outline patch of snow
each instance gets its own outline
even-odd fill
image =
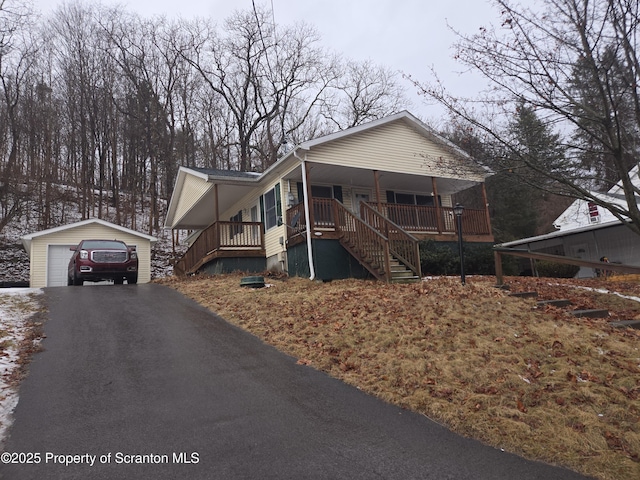
[[[602,289],[583,286],[576,286],[574,287],[597,293],[615,295],[619,297],[633,301],[640,302],[640,297],[625,295],[618,292],[612,291],[606,289]]]
[[[0,282],[29,282],[29,258],[22,245],[21,238],[26,235],[43,230],[42,226],[38,224],[38,210],[31,204],[26,209],[28,213],[17,219],[10,222],[0,231],[0,263],[3,267],[0,271]],[[151,234],[158,239],[151,251],[151,278],[161,278],[172,275],[173,271],[171,260],[182,255],[186,250],[186,246],[180,240],[173,250],[171,232],[160,228]],[[53,221],[47,228],[75,223],[83,219],[78,207],[74,203],[58,202],[51,203]],[[146,212],[137,212],[134,223],[138,228],[132,228],[131,219],[121,224],[125,227],[147,234],[149,222],[148,208]],[[115,211],[111,207],[107,212],[103,212],[102,219],[116,224]],[[164,202],[160,203],[159,208],[164,208]],[[59,186],[61,190],[65,186]]]
[[[39,302],[37,297],[43,293],[42,289],[19,288],[11,288],[7,289],[0,289],[0,444],[3,443],[6,433],[12,422],[12,414],[18,402],[18,393],[17,386],[11,382],[11,377],[18,367],[18,362],[20,353],[19,348],[21,343],[25,338],[28,328],[27,321],[39,308]]]

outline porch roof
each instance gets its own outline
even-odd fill
[[[372,189],[375,187],[374,177],[371,171],[359,168],[320,164],[314,163],[311,169],[311,180],[313,184],[338,185]],[[416,192],[423,192],[427,194],[432,194],[432,188],[431,177],[393,172],[379,171],[380,186],[383,194],[385,190]],[[437,181],[438,191],[441,195],[451,194],[465,190],[477,184],[476,181],[438,177]],[[282,178],[297,182],[302,182],[302,169],[294,169]]]

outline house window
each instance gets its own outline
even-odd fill
[[[390,191],[386,192],[388,206],[387,209],[387,214],[390,219],[402,227],[423,231],[432,231],[438,229],[438,223],[432,208],[417,208],[420,207],[434,207],[434,197],[429,195],[423,195]],[[416,206],[411,208],[404,206]],[[441,198],[438,198],[439,203]]]
[[[333,198],[333,191],[331,187],[327,186],[311,185],[311,193],[313,198]]]
[[[434,206],[434,200],[433,196],[427,195],[423,195],[403,193],[391,191],[386,192],[387,199],[387,203],[405,205]],[[440,195],[438,199],[440,202]]]
[[[280,186],[278,183],[274,188],[263,195],[260,199],[262,213],[265,230],[268,230],[278,225],[278,221],[282,214],[282,211],[280,195]]]
[[[414,205],[415,203],[415,196],[412,194],[396,193],[395,196],[395,203],[397,204],[410,205]]]
[[[342,186],[338,185],[335,185],[331,187],[327,186],[311,185],[311,194],[313,198],[333,198],[341,202],[343,202]],[[302,202],[304,194],[303,189],[303,185],[301,182],[297,182],[297,188],[298,202]]]
[[[426,206],[433,206],[434,204],[434,196],[416,195],[416,203],[417,205]]]

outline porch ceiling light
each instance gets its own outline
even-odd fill
[[[458,203],[453,207],[454,214],[458,217],[461,217],[463,213],[464,209],[464,207]]]

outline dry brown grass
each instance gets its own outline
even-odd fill
[[[455,279],[443,278],[412,285],[388,285],[377,282],[349,280],[320,283],[302,279],[267,279],[271,288],[251,289],[240,287],[240,274],[214,277],[196,277],[185,280],[169,279],[164,282],[283,351],[299,359],[299,363],[320,369],[384,400],[424,414],[458,432],[523,456],[565,466],[601,479],[640,479],[640,331],[609,328],[606,320],[574,319],[565,309],[536,307],[536,302],[507,296],[507,292],[493,288],[494,278],[474,278],[464,287]],[[538,290],[542,298],[569,297],[575,304],[573,308],[610,308],[615,316],[624,320],[640,314],[640,303],[575,287],[571,284],[530,279],[509,279],[514,290]],[[618,283],[605,286],[640,296],[639,285]],[[582,286],[598,286],[584,281]]]

